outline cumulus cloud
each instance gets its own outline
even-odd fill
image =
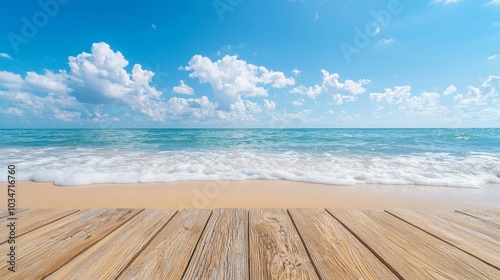
[[[242,97],[264,97],[268,96],[268,90],[265,86],[276,88],[283,88],[295,84],[295,79],[286,77],[283,72],[269,70],[262,66],[257,66],[240,59],[236,56],[225,55],[222,59],[213,62],[210,58],[199,55],[194,55],[185,70],[193,71],[188,76],[198,79],[202,83],[210,84],[213,90],[216,99],[221,109],[228,110],[232,108],[237,108],[241,109],[242,101]]]
[[[178,86],[174,86],[172,90],[173,92],[178,94],[193,95],[194,93],[194,89],[187,85],[185,83],[183,80],[180,80],[180,85]]]
[[[7,112],[12,115],[31,117],[43,117],[47,119],[53,119],[65,121],[75,120],[76,117],[80,117],[80,110],[83,109],[81,104],[78,103],[75,98],[65,94],[48,93],[47,97],[41,97],[28,92],[13,90],[7,91],[0,91],[0,98],[7,107],[12,108]]]
[[[70,85],[73,89],[71,95],[76,97],[79,102],[94,104],[103,104],[116,103],[125,105],[150,117],[155,120],[163,120],[164,116],[164,112],[159,101],[162,93],[150,85],[154,73],[151,71],[143,70],[141,64],[135,64],[132,69],[132,73],[128,73],[125,68],[129,63],[119,51],[114,52],[107,43],[102,42],[92,44],[92,53],[83,52],[75,57],[69,57],[70,75]]]
[[[8,94],[3,91],[3,95],[16,95],[20,97],[28,97],[27,100],[21,99],[17,100],[24,101],[18,106],[30,106],[34,112],[47,111],[52,108],[51,115],[57,119],[67,121],[83,115],[94,115],[98,112],[95,106],[105,104],[116,104],[125,106],[142,113],[155,120],[162,120],[165,113],[160,100],[162,93],[150,85],[154,72],[143,70],[141,65],[135,63],[130,74],[124,68],[129,64],[120,52],[114,52],[107,43],[93,43],[91,53],[83,52],[75,57],[69,56],[69,72],[62,70],[55,72],[45,69],[43,74],[28,71],[25,76],[5,71],[0,71],[0,87],[9,90]],[[71,103],[71,107],[86,111],[85,114],[74,112],[66,112],[68,108],[59,107]],[[30,105],[35,99],[40,108]],[[80,106],[83,104],[89,104],[89,106]],[[36,91],[41,93],[35,96]]]
[[[304,99],[300,99],[298,100],[292,101],[292,105],[298,106],[302,106],[304,104],[305,100]]]
[[[313,99],[314,99],[320,94],[323,92],[323,88],[320,86],[316,85],[312,87],[306,87],[302,85],[299,86],[294,88],[289,92],[291,93],[305,95],[310,98]]]
[[[458,107],[465,107],[480,106],[489,104],[489,102],[497,102],[498,92],[500,88],[500,76],[491,75],[487,78],[484,83],[480,87],[468,86],[468,90],[465,95],[461,94],[456,94],[454,97]]]
[[[440,104],[440,94],[435,92],[424,92],[417,96],[411,94],[411,86],[405,85],[407,86],[397,86],[393,89],[387,88],[381,93],[370,93],[370,100],[377,102],[385,102],[389,104],[396,105],[399,110],[404,112],[409,115],[416,115],[426,117],[435,117],[440,116],[448,111],[448,109]]]
[[[301,72],[301,71],[297,69],[293,69],[292,72],[294,75],[296,77],[300,76]]]
[[[339,79],[340,75],[337,73],[330,74],[327,70],[321,70],[323,76],[323,80],[321,85],[316,85],[308,87],[301,85],[292,89],[290,93],[305,95],[312,99],[314,99],[319,95],[323,93],[330,94],[334,100],[334,104],[339,105],[345,102],[353,101],[357,99],[357,95],[361,94],[366,92],[366,88],[363,87],[371,82],[371,81],[367,79],[361,79],[356,82],[349,79],[342,82]]]
[[[450,85],[443,93],[444,96],[448,96],[456,92],[457,88],[453,85]]]
[[[21,89],[23,86],[24,81],[21,75],[5,71],[0,71],[0,87],[6,88],[9,89]]]
[[[276,103],[273,101],[267,100],[269,99],[264,99],[264,107],[268,110],[274,110],[276,107]]]
[[[38,74],[34,72],[28,72],[24,78],[21,75],[5,71],[0,71],[0,86],[6,89],[10,89],[30,91],[36,91],[65,94],[72,90],[66,85],[67,76],[65,72],[61,71],[58,73],[54,73],[46,69],[44,74]]]
[[[408,86],[397,86],[393,89],[389,88],[386,88],[383,93],[370,93],[370,99],[377,102],[380,102],[384,101],[390,104],[400,104],[402,103],[410,97],[411,93],[411,87],[407,85]]]
[[[10,108],[7,108],[3,111],[8,115],[18,116],[23,116],[24,112],[24,111],[18,108],[8,107]]]

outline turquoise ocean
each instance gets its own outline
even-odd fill
[[[282,179],[306,182],[349,185],[362,184],[406,184],[469,187],[482,187],[492,184],[500,184],[500,129],[116,129],[112,130],[90,129],[23,129],[19,130],[0,130],[0,161],[5,168],[11,164],[16,166],[18,180],[52,181],[61,186],[106,183],[167,182],[189,180],[234,180],[257,179]]]

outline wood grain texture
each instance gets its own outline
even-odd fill
[[[249,216],[250,279],[319,279],[303,245],[301,239],[288,214],[285,209],[250,209]]]
[[[96,243],[139,213],[142,210],[122,209],[93,209],[73,214],[51,224],[30,232],[17,239],[17,266],[16,273],[12,273],[7,270],[7,263],[2,262],[0,265],[0,279],[41,279],[50,274],[88,248]]]
[[[30,210],[23,211],[16,214],[16,236],[19,237],[29,232],[58,220],[79,211],[76,209],[28,209]],[[0,235],[0,244],[6,243],[9,233],[10,232],[1,230]],[[0,223],[0,227],[4,230],[10,221],[6,218],[2,219]]]
[[[184,209],[175,215],[167,224],[151,241],[123,272],[117,279],[165,279],[174,280],[181,279],[204,228],[211,214],[211,210],[191,209]]]
[[[444,213],[436,212],[434,214],[441,218],[477,232],[483,234],[483,238],[484,238],[492,242],[500,244],[500,226],[483,220],[456,212],[450,213]]]
[[[344,209],[328,209],[328,211],[350,230],[405,279],[500,279],[500,271],[470,255],[387,213]]]
[[[494,224],[500,226],[500,212],[496,211],[475,210],[460,210],[456,212],[477,218]]]
[[[136,216],[125,224],[84,252],[46,278],[47,279],[115,279],[125,268],[140,252],[158,232],[172,217],[177,212],[174,210],[145,210]]]
[[[389,269],[346,229],[328,213],[322,209],[289,209],[289,212],[305,244],[313,262],[319,273],[322,279],[398,279]]]
[[[8,209],[3,208],[1,209],[0,210],[0,219],[6,217],[10,215]],[[27,210],[29,209],[16,209],[15,212],[15,216],[17,216],[17,214]]]
[[[480,233],[438,217],[435,215],[418,211],[408,210],[388,210],[387,212],[440,239],[451,244],[456,247],[470,254],[499,269],[500,269],[500,244],[496,242],[491,242]]]
[[[248,240],[248,214],[246,209],[218,209],[214,210],[192,257],[183,279],[210,279],[217,280],[248,279],[249,275]]]

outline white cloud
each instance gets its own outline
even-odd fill
[[[387,38],[389,39],[381,39],[378,43],[378,44],[383,45],[390,44],[396,41],[392,38]]]
[[[6,53],[0,53],[0,58],[4,58],[12,60],[13,58],[11,56]]]
[[[490,55],[487,59],[489,60],[494,60],[495,59],[500,55],[496,54],[491,56]]]
[[[312,99],[314,99],[322,93],[326,93],[331,95],[334,100],[334,104],[339,105],[344,103],[344,101],[353,101],[357,99],[357,95],[364,93],[367,90],[363,87],[371,82],[371,81],[367,79],[361,79],[357,82],[349,79],[343,82],[339,81],[339,74],[336,73],[332,74],[325,70],[321,70],[323,77],[323,81],[321,85],[315,85],[311,87],[306,87],[301,85],[292,89],[290,93],[305,95]]]
[[[410,116],[434,117],[438,117],[447,112],[449,110],[440,104],[440,94],[435,92],[424,92],[417,96],[411,94],[411,86],[405,85],[407,86],[396,86],[394,89],[386,88],[383,93],[370,93],[370,100],[378,102],[386,102],[393,105],[397,105],[398,109]]]
[[[450,85],[443,93],[444,96],[448,96],[456,92],[457,88],[453,85]]]
[[[66,84],[67,76],[65,72],[61,71],[58,73],[54,73],[48,70],[45,70],[45,74],[41,75],[34,72],[27,72],[27,75],[23,78],[18,74],[13,73],[5,71],[0,71],[0,87],[8,89],[47,92],[64,94],[70,92],[71,90]]]
[[[0,71],[0,87],[1,87],[9,89],[19,89],[23,88],[24,81],[21,75],[5,71]]]
[[[407,85],[408,86],[396,86],[394,89],[386,88],[384,92],[382,93],[370,93],[370,99],[377,102],[381,102],[384,101],[390,104],[400,104],[402,103],[410,97],[411,93],[411,87]]]
[[[165,113],[160,102],[161,92],[150,86],[153,75],[151,71],[143,70],[140,64],[135,64],[130,74],[125,69],[128,63],[120,52],[114,52],[107,43],[94,43],[92,47],[92,53],[82,53],[74,57],[69,57],[70,73],[62,70],[56,73],[47,70],[42,74],[28,71],[24,79],[21,75],[0,70],[0,88],[5,88],[24,97],[30,97],[22,104],[26,106],[34,100],[40,104],[39,108],[33,105],[30,109],[37,111],[50,111],[55,118],[66,121],[77,117],[79,113],[67,113],[61,110],[57,111],[58,106],[67,105],[70,99],[72,107],[82,109],[81,104],[89,104],[86,115],[98,116],[98,110],[97,105],[106,104],[124,105],[134,110],[142,113],[155,120],[162,120]],[[41,92],[48,95],[44,98],[30,93],[31,92]]]
[[[467,94],[456,94],[454,97],[458,107],[465,107],[480,106],[489,104],[489,102],[497,102],[498,92],[500,88],[500,76],[495,76],[493,75],[488,77],[484,83],[480,87],[468,86]]]
[[[64,94],[49,93],[46,97],[41,97],[28,92],[13,90],[7,91],[0,91],[0,97],[4,103],[11,107],[10,114],[13,115],[22,113],[26,118],[30,119],[33,117],[42,117],[48,120],[52,119],[68,121],[70,119],[69,115],[75,116],[81,114],[77,112],[83,109],[82,105],[77,102],[75,98]],[[62,118],[64,114],[66,117]]]
[[[141,65],[137,64],[134,65],[130,74],[125,69],[129,62],[123,56],[120,52],[114,52],[107,43],[102,42],[92,44],[92,53],[83,52],[75,57],[69,57],[70,75],[70,85],[74,91],[70,94],[76,97],[79,102],[94,104],[104,104],[115,103],[125,105],[134,110],[142,113],[155,120],[163,120],[164,112],[159,102],[162,93],[150,85],[154,73],[151,71],[143,70]]]
[[[323,75],[323,79],[322,88],[325,93],[331,94],[334,100],[335,104],[339,105],[346,101],[352,101],[356,100],[356,96],[367,91],[363,86],[368,84],[372,81],[365,79],[361,79],[357,82],[349,79],[342,82],[339,81],[339,74],[335,73],[331,74],[325,70],[322,70]]]
[[[258,104],[254,102],[248,101],[250,100],[245,100],[245,104],[247,109],[251,112],[254,113],[258,113],[262,111],[262,109],[259,104]]]
[[[321,86],[316,85],[313,87],[306,87],[302,85],[296,87],[291,90],[290,89],[290,93],[305,95],[312,99],[315,99],[318,95],[322,93],[323,89]]]
[[[302,106],[304,104],[305,100],[304,99],[300,99],[298,100],[292,101],[292,105],[298,106]]]
[[[298,122],[304,122],[308,120],[312,110],[306,109],[296,113],[286,113],[284,114],[284,118],[290,120]]]
[[[276,107],[276,103],[273,101],[269,101],[271,100],[264,99],[264,107],[268,110],[274,110]]]
[[[6,108],[4,111],[6,114],[21,117],[19,116],[23,116],[24,112],[24,111],[18,108],[8,107],[10,108]]]
[[[214,92],[214,96],[222,109],[227,110],[237,107],[241,109],[242,96],[253,97],[263,97],[268,96],[268,89],[263,86],[267,85],[276,88],[282,88],[296,84],[293,78],[287,78],[283,72],[276,72],[268,69],[262,66],[256,66],[238,58],[237,56],[231,56],[227,55],[218,61],[212,62],[210,58],[199,55],[195,55],[189,62],[189,66],[184,68],[193,71],[189,76],[192,78],[197,78],[200,82],[210,84]]]
[[[180,85],[178,86],[174,86],[172,90],[173,92],[178,94],[193,95],[194,93],[194,89],[187,85],[185,83],[183,80],[180,80]]]
[[[301,71],[297,69],[293,69],[292,72],[294,75],[296,77],[300,76],[301,72]]]
[[[319,14],[317,11],[314,16],[314,20],[320,19],[319,18]]]
[[[487,4],[490,5],[500,5],[500,0],[492,0]]]
[[[54,73],[48,70],[45,70],[45,74],[41,75],[34,72],[28,72],[24,80],[27,89],[35,90],[45,92],[59,93],[62,94],[71,92],[71,89],[67,85],[67,75],[65,71],[61,71],[58,73]]]
[[[435,0],[433,1],[437,3],[452,4],[457,3],[460,1],[458,0]],[[494,1],[496,0],[492,0]]]

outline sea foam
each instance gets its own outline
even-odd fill
[[[0,162],[16,165],[18,180],[51,181],[60,186],[81,185],[100,183],[125,183],[168,182],[188,180],[235,180],[258,179],[281,179],[305,182],[348,185],[363,184],[409,184],[466,187],[480,187],[490,183],[500,184],[500,155],[493,153],[470,153],[459,155],[448,153],[397,154],[393,155],[382,154],[351,155],[323,152],[300,152],[292,151],[279,153],[259,150],[255,151],[245,149],[215,150],[145,151],[83,148],[3,148]]]

